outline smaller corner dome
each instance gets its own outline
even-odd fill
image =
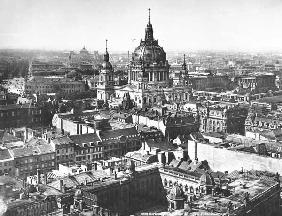
[[[207,172],[205,172],[200,178],[200,185],[203,186],[213,186],[214,184],[214,180],[212,176]]]
[[[181,187],[177,185],[173,185],[175,186],[170,190],[170,192],[168,196],[169,199],[174,200],[180,200],[185,199],[184,194],[184,193]]]
[[[78,198],[82,197],[82,191],[79,189],[78,188],[75,192],[74,197]]]

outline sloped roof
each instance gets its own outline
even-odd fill
[[[101,141],[97,135],[96,133],[89,133],[89,134],[73,135],[70,136],[69,139],[76,144],[80,145],[81,147],[82,145],[82,144],[86,143],[87,144],[91,142],[93,142],[95,145],[97,141]]]
[[[73,144],[73,141],[70,137],[66,136],[61,136],[63,137],[58,137],[52,140],[52,142],[56,145],[64,145]]]
[[[138,135],[138,133],[135,127],[133,127],[129,128],[119,129],[115,130],[101,131],[100,134],[101,139],[106,139],[117,138],[121,136],[127,136],[134,135]]]
[[[0,141],[2,141],[2,143],[7,143],[12,142],[19,141],[19,139],[6,131],[0,131]]]
[[[170,143],[165,140],[166,141],[155,141],[152,139],[149,139],[145,140],[145,142],[149,147],[154,148],[158,148],[163,151],[172,150],[178,149],[177,148],[177,146]]]
[[[0,148],[0,161],[3,160],[12,159],[12,157],[8,149],[6,148]]]

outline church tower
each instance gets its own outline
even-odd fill
[[[140,107],[149,106],[156,104],[161,100],[160,95],[156,92],[162,92],[162,89],[169,87],[169,66],[164,49],[158,44],[158,40],[154,39],[153,28],[151,23],[151,19],[150,8],[149,11],[149,17],[148,22],[145,29],[145,37],[143,41],[141,38],[140,44],[133,52],[131,61],[129,65],[128,76],[128,82],[134,89],[142,95],[140,96],[136,96],[137,100],[135,100]]]
[[[102,64],[102,68],[100,72],[99,79],[97,86],[97,99],[100,100],[106,101],[110,99],[114,92],[114,86],[113,73],[113,69],[111,64],[109,61],[109,54],[107,48],[107,39],[106,41],[106,51],[104,55],[103,63]]]

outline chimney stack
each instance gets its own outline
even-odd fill
[[[48,180],[47,177],[47,173],[45,171],[44,176],[44,182],[47,186],[48,181],[47,183]]]
[[[37,184],[40,184],[40,171],[41,170],[37,169]]]
[[[117,177],[117,173],[118,172],[114,171],[114,178],[116,181]]]
[[[60,179],[60,190],[63,194],[65,191],[63,179]]]
[[[195,140],[195,161],[199,160],[198,159],[197,154],[197,142]]]

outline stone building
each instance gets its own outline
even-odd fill
[[[37,171],[37,169],[43,170],[41,171],[43,172],[47,172],[52,170],[55,169],[55,152],[51,145],[46,142],[45,140],[37,138],[33,140],[28,142],[25,146],[17,148],[14,148],[11,150],[14,158],[15,175],[19,177],[24,178],[30,175],[34,175]]]
[[[255,72],[243,76],[239,76],[235,78],[235,81],[239,87],[239,88],[244,89],[250,89],[248,90],[253,91],[256,93],[269,91],[267,90],[275,90],[276,88],[276,82],[275,84],[276,76],[272,73]]]
[[[217,104],[213,105],[199,106],[200,127],[200,131],[207,132],[216,132],[231,133],[235,133],[243,135],[245,134],[245,130],[244,126],[245,124],[245,120],[247,117],[248,113],[248,109],[244,107],[236,106],[227,106],[223,104]]]
[[[56,168],[58,168],[59,164],[66,164],[71,163],[75,161],[75,144],[72,139],[71,139],[67,136],[59,136],[61,137],[57,137],[49,141],[54,150],[56,155]]]
[[[9,128],[17,128],[25,126],[35,126],[42,125],[43,121],[43,115],[42,108],[30,104],[26,104],[20,105],[12,104],[10,105],[4,106],[0,106],[0,129]]]
[[[0,176],[6,174],[10,175],[10,176],[14,174],[14,158],[10,150],[6,148],[2,147],[0,147]]]
[[[66,78],[46,78],[42,77],[44,78],[35,78],[30,80],[25,83],[25,92],[27,93],[34,94],[34,93],[38,94],[59,93],[68,93],[81,92],[85,91],[85,83],[81,81],[77,81],[72,79]]]
[[[124,94],[128,93],[138,107],[146,107],[161,104],[166,100],[174,101],[175,100],[188,100],[188,95],[190,91],[186,84],[187,82],[182,83],[173,89],[172,83],[169,77],[169,65],[166,57],[166,53],[163,48],[159,45],[158,40],[155,39],[153,33],[153,29],[150,18],[150,13],[149,15],[149,21],[146,27],[145,32],[145,39],[141,41],[139,46],[135,48],[129,65],[128,74],[128,84],[123,86],[115,86],[115,96],[118,98],[122,98]]]

